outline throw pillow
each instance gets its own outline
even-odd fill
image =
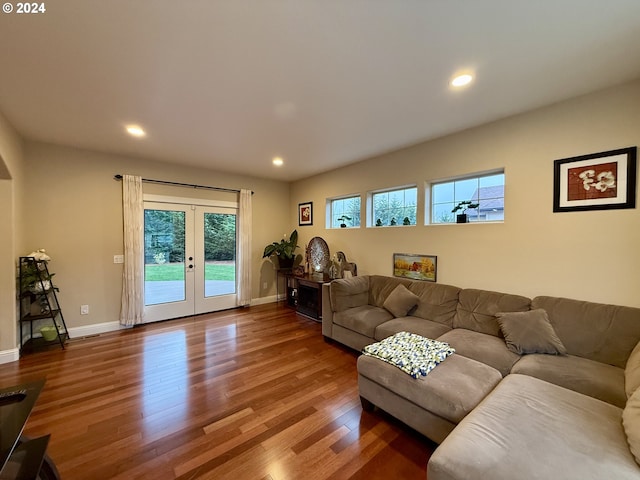
[[[512,352],[520,354],[540,353],[565,355],[567,352],[565,347],[557,335],[548,318],[546,311],[542,309],[536,309],[524,312],[515,312],[497,313],[496,317],[506,341],[507,348]]]
[[[622,422],[630,449],[637,463],[640,465],[640,389],[637,389],[629,399],[622,413]]]
[[[404,285],[400,284],[393,290],[385,300],[383,304],[383,307],[396,317],[403,317],[407,315],[410,310],[418,304],[419,297],[407,289]]]
[[[625,369],[625,391],[628,399],[640,386],[640,341],[629,356]]]

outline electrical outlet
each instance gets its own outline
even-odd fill
[[[89,305],[81,305],[80,310],[81,315],[85,315],[89,314]]]
[[[266,290],[268,288],[268,284],[267,282],[263,282],[263,290]]]
[[[113,258],[113,263],[116,264],[123,264],[124,262],[124,255],[114,255]]]

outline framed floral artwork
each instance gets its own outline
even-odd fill
[[[299,226],[309,225],[313,225],[312,216],[312,202],[308,202],[304,203],[299,203]]]
[[[627,148],[556,160],[554,162],[554,188],[553,211],[558,212],[635,208],[636,202],[636,162],[637,146]]]

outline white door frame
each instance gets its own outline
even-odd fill
[[[231,202],[148,194],[143,197],[145,209],[185,211],[185,300],[145,306],[144,323],[193,315],[231,308],[237,306],[237,274],[235,284],[234,293],[209,297],[205,297],[204,254],[204,213],[238,214],[238,202]],[[191,242],[187,241],[187,237],[193,238]]]

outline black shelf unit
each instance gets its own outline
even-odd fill
[[[56,292],[57,288],[53,285],[46,261],[37,259],[33,257],[19,257],[19,291],[20,313],[20,353],[24,354],[36,350],[58,345],[64,350],[65,343],[69,338],[68,330],[60,306]],[[40,322],[42,326],[53,326],[56,333],[55,338],[48,340],[34,335],[34,322]],[[25,336],[28,331],[28,338],[25,342]]]

